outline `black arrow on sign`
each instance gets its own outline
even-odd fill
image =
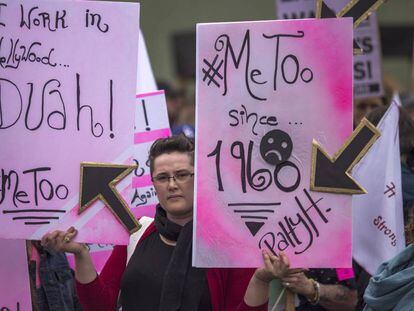
[[[327,6],[324,0],[317,0],[316,7],[316,18],[353,17],[353,29],[357,28],[360,24],[363,21],[383,4],[386,0],[352,0],[347,3],[337,14],[331,9]],[[353,42],[354,49],[354,53],[361,54],[363,51],[355,40]]]
[[[312,147],[311,182],[310,189],[314,191],[335,193],[354,194],[363,194],[367,191],[359,185],[352,177],[349,173],[352,169],[368,151],[380,135],[379,130],[366,119],[364,118],[345,143],[335,155],[331,157],[324,151],[317,141],[313,140]]]
[[[134,170],[137,166],[127,165],[108,164],[98,163],[91,163],[83,162],[81,165],[80,205],[78,214],[82,213],[92,205],[97,200],[101,200],[111,211],[121,223],[131,234],[137,231],[141,226],[129,209],[127,204],[119,194],[114,186]]]

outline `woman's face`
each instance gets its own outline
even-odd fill
[[[191,216],[193,212],[194,184],[194,180],[193,176],[194,172],[194,168],[191,157],[188,153],[173,152],[162,154],[154,159],[153,179],[159,202],[166,212],[170,219],[173,218],[185,218]]]

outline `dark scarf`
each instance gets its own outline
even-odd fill
[[[165,273],[163,282],[160,305],[159,311],[191,311],[198,310],[203,291],[208,290],[204,269],[191,267],[192,255],[192,228],[193,222],[191,221],[184,226],[177,225],[168,219],[164,210],[160,205],[157,205],[155,220],[155,226],[158,232],[167,239],[177,242]]]

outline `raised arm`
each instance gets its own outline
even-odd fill
[[[51,233],[44,235],[41,241],[42,246],[48,249],[52,250],[56,252],[61,252],[70,253],[74,254],[76,267],[75,270],[75,277],[77,281],[84,284],[92,282],[97,276],[97,274],[90,255],[87,247],[83,244],[71,241],[76,236],[77,232],[76,228],[71,227],[66,231],[55,231]]]
[[[97,274],[87,247],[83,244],[71,241],[77,235],[77,229],[71,228],[65,232],[63,231],[55,231],[42,237],[42,245],[47,248],[57,252],[64,252],[73,253],[75,257],[75,274],[77,290],[82,306],[85,311],[91,310],[110,311],[114,310],[117,300],[119,292],[121,278],[126,265],[127,250],[125,246],[115,246],[112,253],[100,275]]]

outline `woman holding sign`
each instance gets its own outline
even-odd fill
[[[116,246],[101,274],[97,275],[88,251],[83,245],[72,241],[77,232],[73,227],[66,232],[58,231],[45,235],[42,241],[45,246],[62,251],[75,254],[77,287],[79,296],[85,310],[114,310],[118,298],[123,310],[258,310],[267,310],[268,284],[274,277],[282,277],[288,273],[287,258],[282,254],[279,258],[263,253],[264,267],[259,269],[199,269],[191,266],[194,172],[194,145],[185,135],[157,140],[150,149],[150,171],[159,201],[154,220],[141,219],[142,228],[131,236],[129,247]]]

